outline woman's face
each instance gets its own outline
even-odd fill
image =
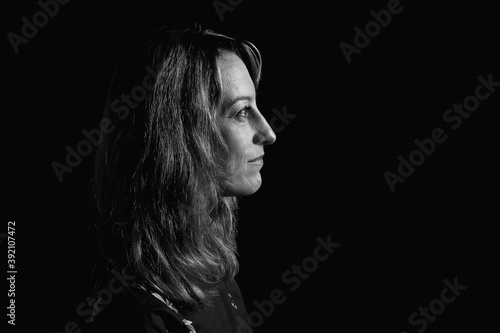
[[[258,109],[256,103],[256,94],[254,84],[244,63],[235,53],[225,52],[217,59],[222,81],[222,104],[221,117],[222,131],[228,147],[228,154],[223,159],[226,164],[228,176],[226,180],[226,195],[234,195],[241,196],[254,194],[260,187],[262,182],[260,171],[263,166],[264,146],[273,143],[276,139],[276,135]]]

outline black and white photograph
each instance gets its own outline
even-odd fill
[[[4,94],[4,217],[0,233],[4,276],[2,332],[91,333],[145,333],[388,332],[397,333],[490,332],[498,329],[498,177],[500,89],[500,16],[494,1],[439,2],[408,0],[309,2],[247,0],[125,1],[23,0],[3,4]]]

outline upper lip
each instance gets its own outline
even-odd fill
[[[250,162],[254,162],[262,159],[264,155],[264,153],[261,154],[257,157],[253,159],[248,161],[248,162],[252,163]]]

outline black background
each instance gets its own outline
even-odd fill
[[[240,272],[237,278],[251,312],[256,309],[253,302],[267,300],[274,289],[282,290],[286,298],[255,332],[319,331],[338,332],[417,332],[408,322],[408,316],[440,295],[444,278],[469,287],[427,327],[426,332],[484,331],[496,324],[495,291],[498,242],[494,227],[498,222],[497,156],[499,88],[455,131],[442,121],[443,112],[474,92],[480,75],[500,82],[499,20],[492,2],[467,1],[463,2],[402,1],[403,9],[348,65],[338,45],[343,41],[353,45],[354,26],[362,27],[372,19],[369,11],[387,8],[387,1],[296,2],[288,1],[243,1],[220,20],[211,1],[185,1],[180,4],[169,1],[73,1],[59,8],[59,12],[15,55],[8,39],[4,38],[4,180],[4,230],[8,220],[16,220],[16,330],[34,326],[38,332],[62,332],[68,320],[84,325],[74,309],[86,299],[90,269],[96,254],[88,194],[93,160],[91,155],[59,184],[50,164],[54,161],[64,162],[66,145],[73,147],[83,138],[81,130],[96,128],[115,63],[133,35],[162,26],[189,27],[196,22],[215,31],[253,41],[263,54],[263,80],[259,90],[260,109],[270,120],[273,107],[297,115],[279,134],[275,144],[267,148],[262,187],[256,194],[241,201],[239,236]],[[408,156],[416,147],[413,140],[429,138],[433,128],[442,127],[449,138],[392,193],[383,177],[384,171],[397,171],[398,155]],[[342,245],[292,292],[282,278],[282,274],[314,253],[318,237],[327,238]],[[3,8],[4,36],[9,32],[20,33],[23,15],[30,18],[40,9],[35,0],[4,3]]]

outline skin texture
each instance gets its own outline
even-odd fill
[[[243,61],[236,54],[229,52],[225,52],[217,59],[222,82],[222,98],[221,123],[223,134],[230,152],[222,159],[226,162],[227,177],[225,189],[227,195],[238,196],[244,196],[253,194],[260,188],[262,181],[260,171],[263,166],[263,159],[258,157],[264,155],[264,146],[271,144],[276,140],[276,136],[266,120],[257,107],[255,86]]]

